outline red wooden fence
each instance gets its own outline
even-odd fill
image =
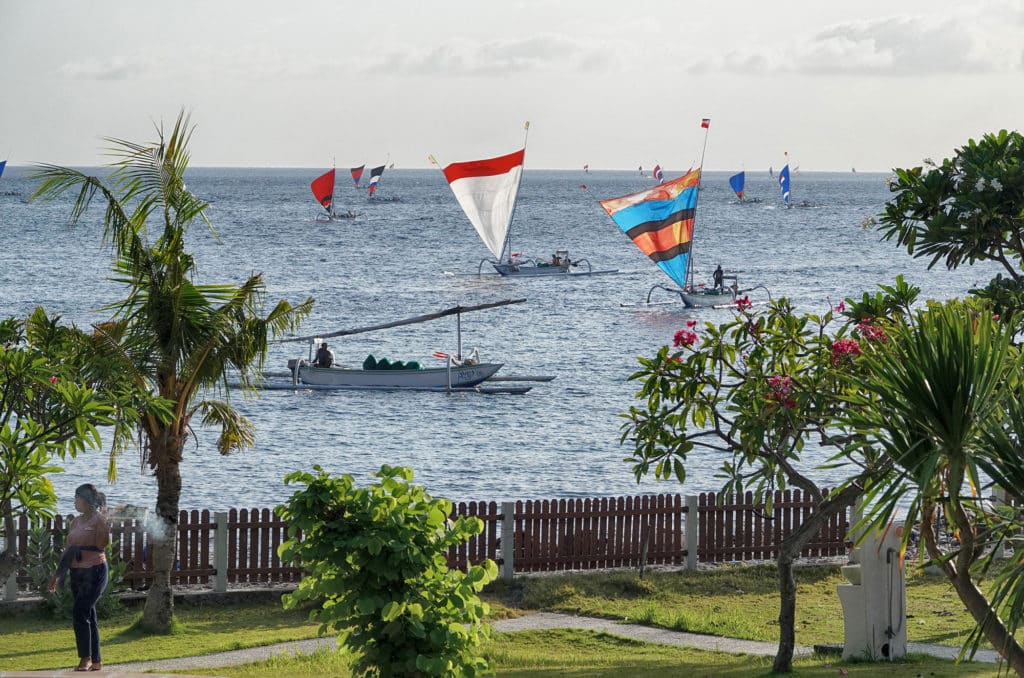
[[[777,556],[777,545],[812,513],[815,505],[798,491],[776,492],[770,516],[762,506],[755,506],[751,493],[720,499],[713,493],[698,494],[696,516],[690,516],[685,497],[678,495],[520,501],[511,506],[492,502],[464,502],[453,505],[453,516],[474,516],[484,521],[484,532],[449,550],[448,562],[459,569],[490,559],[502,564],[509,557],[515,572],[630,567],[646,564],[680,564],[687,561],[687,528],[695,528],[698,562],[768,560]],[[230,509],[224,523],[226,547],[226,580],[231,583],[297,582],[303,569],[282,563],[277,549],[287,537],[287,525],[269,509]],[[218,527],[213,513],[205,511],[181,511],[177,531],[177,555],[171,583],[210,585],[216,574],[215,539]],[[110,520],[115,559],[127,563],[126,583],[133,588],[145,588],[152,579],[151,538],[145,521],[137,519]],[[849,512],[843,511],[829,519],[815,538],[803,549],[802,556],[836,556],[844,554]],[[44,524],[53,536],[65,532],[71,516],[58,516]],[[29,525],[23,517],[18,523],[18,553],[27,553]],[[27,584],[30,579],[25,571],[19,572],[18,583]],[[511,513],[511,525],[505,525],[505,510]],[[501,543],[504,534],[510,543]]]

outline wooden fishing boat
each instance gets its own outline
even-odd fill
[[[360,328],[348,329],[322,334],[278,340],[284,342],[307,342],[310,348],[308,358],[293,358],[288,361],[290,384],[270,383],[265,388],[359,389],[380,390],[473,391],[491,393],[524,393],[530,390],[529,386],[497,386],[483,385],[503,367],[503,363],[482,362],[476,349],[464,356],[462,348],[461,315],[465,313],[525,302],[525,299],[510,299],[469,306],[456,306],[437,312]],[[320,366],[314,365],[313,352],[325,339],[375,331],[424,322],[455,315],[457,331],[457,350],[452,353],[437,351],[432,356],[445,361],[443,367],[425,368],[416,363],[395,365],[364,361],[362,368],[342,365]],[[506,377],[501,381],[550,381],[554,376]]]

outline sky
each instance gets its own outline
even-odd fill
[[[783,165],[786,153],[804,171],[884,171],[948,157],[969,140],[995,130],[1024,128],[1024,0],[859,0],[855,3],[822,0],[702,2],[687,0],[512,0],[262,1],[0,0],[0,157],[16,164],[100,165],[106,162],[104,136],[148,143],[161,121],[169,127],[181,109],[191,112],[193,166],[342,167],[391,161],[399,168],[428,167],[431,153],[443,164],[504,154],[522,146],[524,121],[531,121],[526,168],[627,169],[640,165],[684,169],[699,162],[704,138],[700,118],[711,118],[705,168],[759,170]]]

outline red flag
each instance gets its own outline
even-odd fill
[[[702,118],[701,125],[701,127],[705,129],[709,128],[710,124],[710,118]]]

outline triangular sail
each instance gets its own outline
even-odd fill
[[[671,278],[681,287],[685,288],[688,264],[692,242],[694,222],[701,172],[697,169],[659,186],[621,197],[601,201],[601,205],[625,234]]]
[[[660,165],[661,164],[656,164],[652,172],[652,177],[660,183],[664,183],[664,174],[663,170]]]
[[[500,259],[510,225],[522,174],[525,152],[525,148],[506,155],[482,160],[453,163],[442,169],[459,204],[485,244],[495,257]]]
[[[368,187],[369,195],[373,195],[382,177],[382,176],[386,166],[382,165],[371,169],[371,173],[370,182]]]
[[[333,167],[331,170],[318,177],[311,182],[311,189],[318,202],[330,213],[333,201],[333,196],[335,181],[335,170]]]
[[[2,177],[6,164],[7,160],[2,160],[4,161],[0,161],[0,177]]]
[[[736,195],[740,200],[744,200],[745,172],[741,171],[729,178],[729,184]]]
[[[365,166],[364,164],[360,166],[351,168],[350,171],[355,187],[359,189],[361,179]]]
[[[790,169],[788,163],[779,171],[778,179],[781,190],[784,203],[788,206],[790,203]]]

